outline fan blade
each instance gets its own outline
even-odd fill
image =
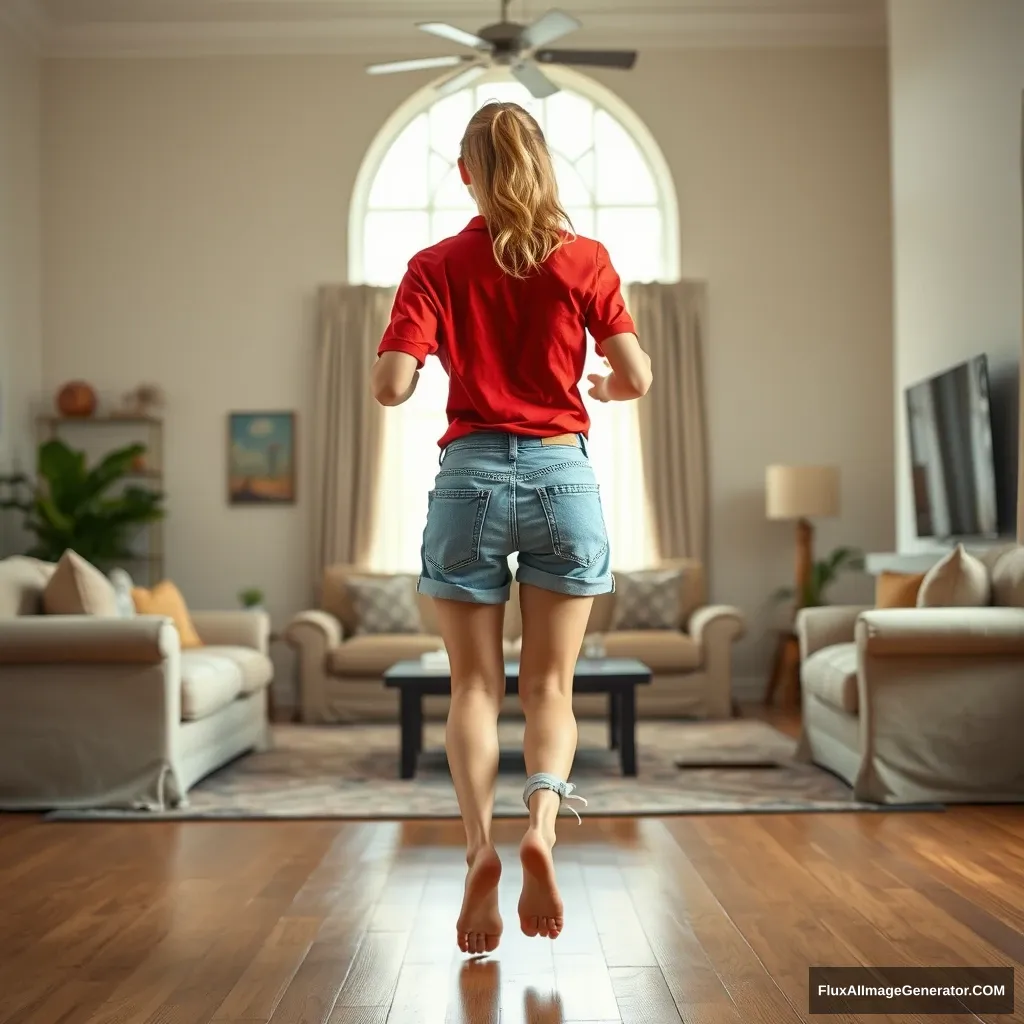
[[[545,49],[536,51],[533,56],[539,63],[601,67],[629,70],[635,66],[638,56],[637,51],[615,50]]]
[[[545,45],[582,27],[581,22],[569,15],[559,10],[551,10],[525,28],[520,38],[520,42],[523,49],[532,49]]]
[[[487,68],[485,64],[474,64],[439,83],[436,87],[437,93],[442,96],[454,94],[478,78],[486,72]]]
[[[492,50],[492,45],[480,37],[474,34],[445,23],[429,22],[425,23],[417,23],[416,27],[423,31],[454,43],[474,49],[488,52]]]
[[[542,99],[557,93],[560,88],[544,75],[536,65],[531,62],[520,62],[511,67],[512,74],[526,87],[534,98]]]
[[[473,59],[471,56],[443,56],[404,60],[370,65],[366,68],[367,73],[374,75],[379,75],[459,66]]]

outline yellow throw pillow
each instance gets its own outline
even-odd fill
[[[876,578],[876,588],[875,605],[876,609],[916,608],[918,595],[925,574],[912,574],[893,572],[883,572]]]
[[[135,587],[132,591],[132,600],[138,615],[159,615],[171,618],[180,635],[181,649],[201,647],[203,644],[196,631],[184,599],[178,588],[170,580],[164,580],[151,589]]]

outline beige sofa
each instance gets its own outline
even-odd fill
[[[165,617],[106,618],[41,614],[41,595],[54,566],[17,556],[0,562],[0,809],[132,808],[158,810],[185,804],[187,791],[201,778],[247,750],[263,746],[268,740],[267,689],[274,671],[268,655],[269,622],[265,614],[239,611],[191,613],[204,647],[182,651],[176,627]]]
[[[335,565],[326,570],[321,587],[321,609],[299,613],[283,634],[299,655],[300,718],[307,722],[396,721],[398,710],[397,694],[383,687],[382,675],[393,663],[443,649],[430,598],[418,596],[422,633],[398,635],[353,635],[358,624],[346,585],[347,577],[379,575],[352,566]],[[732,714],[732,646],[745,629],[740,611],[729,606],[706,606],[704,576],[700,563],[687,561],[664,564],[683,568],[679,630],[611,631],[615,594],[596,598],[587,633],[600,636],[607,656],[638,658],[653,669],[653,684],[638,689],[638,712],[642,716],[725,718]],[[506,657],[516,658],[521,634],[521,621],[516,584],[505,617]],[[585,716],[606,713],[606,701],[601,696],[576,696],[576,713]],[[427,698],[425,713],[432,718],[445,714],[447,698]],[[515,697],[505,702],[510,713],[517,709]]]
[[[986,554],[994,599],[991,607],[875,610],[857,607],[806,608],[798,617],[804,714],[798,755],[836,773],[852,786],[857,799],[885,804],[936,802],[996,802],[1024,800],[1024,747],[1020,736],[1024,715],[1024,547]]]

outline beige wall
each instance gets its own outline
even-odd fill
[[[1024,5],[1017,0],[890,0],[895,306],[895,360],[897,531],[900,551],[930,546],[916,538],[905,426],[904,387],[983,351],[989,355],[994,390],[1004,409],[1013,402],[1021,350],[1022,302],[1021,117],[1024,82]],[[1016,487],[1011,456],[1000,460],[1011,488]]]
[[[307,433],[314,287],[345,276],[347,205],[359,161],[376,130],[418,80],[366,79],[356,58],[306,58],[51,63],[45,90],[46,386],[82,374],[115,394],[140,380],[155,379],[168,391],[169,570],[195,605],[229,604],[242,584],[262,584],[279,619],[305,601],[310,486],[303,463],[298,509],[228,509],[224,493],[224,416],[229,409],[295,408]],[[882,51],[645,53],[637,72],[606,79],[652,128],[675,175],[680,202],[684,273],[709,281],[712,321],[707,359],[713,495],[713,597],[741,604],[759,625],[766,595],[791,577],[791,531],[763,519],[763,468],[772,461],[829,461],[844,468],[844,519],[822,527],[822,546],[845,542],[883,549],[892,545],[891,333],[887,67]],[[760,674],[764,642],[752,642],[745,650],[741,672]]]
[[[28,399],[39,391],[41,356],[40,294],[40,107],[39,62],[24,41],[5,28],[0,20],[0,473],[8,472],[16,465],[30,469],[33,456],[33,438]],[[16,532],[17,518],[9,513],[0,513],[0,557],[22,541]]]

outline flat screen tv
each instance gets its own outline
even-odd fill
[[[918,537],[943,539],[996,538],[999,532],[999,521],[987,356],[981,355],[905,389],[916,527]]]

